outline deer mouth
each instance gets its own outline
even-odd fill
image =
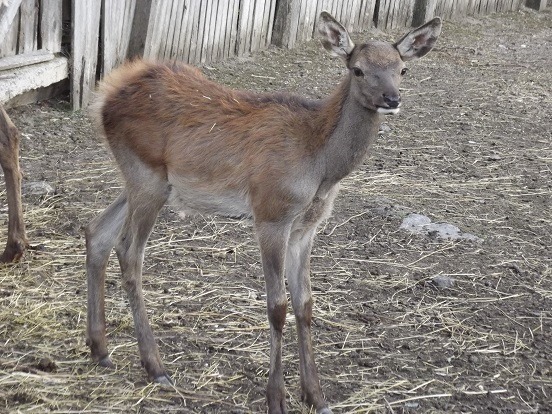
[[[388,106],[376,106],[376,109],[378,113],[385,114],[396,115],[400,110],[400,108],[398,107],[392,108]]]

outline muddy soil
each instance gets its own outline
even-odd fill
[[[443,413],[552,413],[552,239],[551,235],[552,189],[552,11],[538,13],[527,11],[447,22],[435,51],[412,65],[403,85],[403,106],[400,115],[386,118],[382,133],[361,168],[345,180],[331,217],[321,228],[312,254],[312,282],[315,295],[314,338],[323,390],[334,412]],[[117,369],[109,372],[90,363],[85,342],[86,291],[83,227],[116,197],[122,182],[85,112],[72,113],[64,100],[53,100],[8,111],[22,133],[21,163],[24,170],[24,204],[31,248],[21,263],[0,268],[0,412],[265,412],[264,392],[268,368],[268,326],[264,310],[264,282],[250,222],[208,217],[180,217],[169,208],[163,210],[146,252],[144,287],[150,318],[164,358],[177,386],[168,390],[149,384],[139,362],[132,321],[114,257],[108,268],[107,307],[110,346]],[[256,55],[201,67],[208,76],[230,86],[255,91],[289,90],[313,98],[325,97],[345,74],[340,61],[327,55],[316,40],[291,51],[272,48]],[[290,412],[310,412],[301,404],[293,317],[289,316],[285,334],[284,362]],[[426,215],[435,223],[450,223],[477,239],[447,239],[434,232],[415,234],[399,228],[404,218],[413,213]],[[392,40],[401,34],[372,31],[353,35],[356,41],[374,37]],[[52,191],[33,191],[32,183],[48,183]],[[0,212],[3,223],[8,218],[3,194]]]

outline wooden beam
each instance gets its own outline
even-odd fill
[[[22,94],[39,88],[46,87],[63,80],[68,77],[68,59],[64,57],[58,57],[49,61],[27,66],[0,72],[0,103],[6,102]]]
[[[48,51],[44,50],[38,50],[32,52],[0,58],[0,72],[21,67],[49,61],[54,59],[54,54]]]

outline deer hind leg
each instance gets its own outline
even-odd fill
[[[0,257],[0,262],[6,263],[18,260],[23,254],[28,244],[26,237],[23,216],[21,197],[21,176],[19,164],[19,134],[16,128],[1,105],[0,106],[0,163],[3,170],[5,179],[8,205],[8,236],[6,246],[4,251]]]
[[[311,332],[312,308],[313,307],[310,278],[310,257],[313,240],[316,230],[316,225],[309,228],[302,228],[292,232],[286,255],[286,274],[296,321],[298,340],[301,384],[303,399],[307,405],[314,407],[318,414],[331,414],[323,395],[320,384],[312,346]]]
[[[88,291],[87,324],[87,343],[91,350],[92,359],[104,367],[114,367],[108,355],[106,335],[105,306],[105,272],[110,255],[124,222],[128,209],[126,193],[123,192],[104,212],[90,223],[86,230],[86,264]]]
[[[267,295],[267,309],[270,328],[270,363],[267,393],[268,413],[273,414],[279,414],[286,413],[285,400],[286,395],[284,381],[282,363],[282,347],[283,331],[287,310],[287,300],[285,290],[284,267],[286,247],[289,237],[289,226],[285,224],[273,223],[256,223],[256,230],[260,248]]]
[[[127,294],[132,312],[142,364],[146,370],[150,378],[159,383],[170,384],[171,380],[164,368],[155,340],[153,333],[148,321],[142,289],[142,270],[145,247],[160,210],[167,200],[170,188],[163,172],[151,170],[139,161],[135,161],[130,168],[135,169],[127,174],[128,213],[120,233],[118,242],[115,247],[122,273],[122,281],[123,287]]]

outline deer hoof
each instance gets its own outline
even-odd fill
[[[174,383],[168,374],[164,374],[160,376],[159,376],[154,379],[154,382],[163,386],[171,386],[171,388],[174,384]]]
[[[103,358],[102,358],[98,361],[98,365],[107,368],[112,369],[116,368],[114,364],[108,356],[107,356]]]

